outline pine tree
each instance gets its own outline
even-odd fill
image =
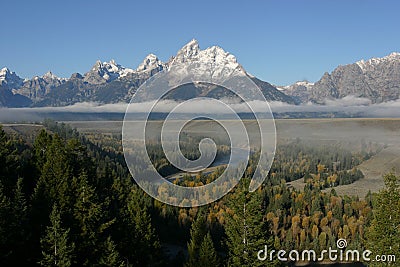
[[[50,221],[51,225],[46,228],[45,235],[40,239],[41,243],[43,259],[39,262],[43,266],[60,266],[67,267],[72,265],[73,259],[74,243],[69,242],[69,229],[64,229],[61,225],[61,219],[60,212],[57,206],[54,204],[50,217]]]
[[[23,182],[22,178],[18,178],[16,186],[12,205],[13,213],[13,217],[16,223],[15,228],[20,232],[24,229],[27,218],[27,207],[26,200],[25,196],[23,192]]]
[[[114,267],[121,266],[121,267],[125,264],[121,261],[120,256],[113,241],[112,241],[111,237],[108,237],[104,243],[103,248],[103,252],[100,257],[99,264],[99,266],[107,266]]]
[[[4,194],[9,197],[15,186],[15,181],[19,175],[18,170],[21,168],[20,155],[19,153],[21,152],[18,148],[18,142],[7,135],[2,129],[0,124],[0,164],[1,162],[0,169],[0,180],[4,188]]]
[[[198,266],[209,266],[216,267],[219,265],[216,252],[210,233],[208,232],[206,236],[204,238],[200,246],[199,251],[199,259],[197,267]]]
[[[134,186],[131,186],[131,190],[125,203],[121,204],[128,209],[122,208],[120,217],[121,221],[117,221],[118,229],[118,235],[120,238],[118,244],[118,249],[122,257],[128,262],[134,266],[158,266],[161,262],[161,246],[155,231],[153,227],[151,218],[146,208],[137,196],[139,190],[136,190]]]
[[[272,262],[265,262],[258,260],[257,254],[259,250],[264,249],[266,245],[269,251],[274,249],[274,242],[272,236],[268,236],[268,226],[264,218],[263,195],[260,189],[252,193],[248,192],[249,179],[244,178],[240,182],[232,193],[228,197],[225,231],[227,236],[226,244],[229,250],[228,263],[229,266],[266,266],[275,266],[279,264],[276,261]]]
[[[2,163],[0,166],[0,182],[2,183],[2,187],[6,187],[8,185],[3,183],[7,182],[8,176],[7,178],[8,170],[8,165],[7,167],[9,152],[10,154],[8,147],[8,140],[7,136],[2,128],[1,124],[0,127],[0,162]]]
[[[43,144],[39,147],[45,146],[45,155],[43,159],[44,162],[41,168],[41,174],[38,182],[36,186],[33,198],[34,198],[34,204],[41,204],[37,211],[37,217],[43,218],[45,214],[49,214],[51,210],[53,203],[57,203],[61,212],[71,212],[71,204],[73,203],[72,199],[70,186],[71,180],[71,167],[68,161],[67,154],[63,140],[56,135],[52,138],[48,137],[41,137],[45,140],[51,140],[51,143],[47,145]],[[44,140],[40,143],[46,142]],[[42,149],[36,148],[40,151]]]
[[[7,261],[9,256],[11,252],[9,245],[10,239],[10,230],[9,219],[11,216],[11,205],[10,201],[5,195],[3,191],[4,191],[1,181],[0,182],[0,237],[1,235],[0,242],[0,265],[4,266],[7,265]]]
[[[154,266],[159,264],[160,258],[160,249],[161,247],[157,236],[151,222],[151,218],[146,209],[142,208],[136,212],[134,219],[135,227],[135,242],[137,242],[136,252],[138,255],[138,266]]]
[[[9,228],[11,239],[8,245],[13,251],[13,263],[17,264],[21,263],[29,252],[24,249],[27,242],[30,238],[30,235],[28,227],[28,210],[25,196],[23,190],[23,181],[21,177],[17,181],[12,200],[11,201],[11,216],[8,217]]]
[[[391,173],[384,176],[385,184],[386,187],[377,194],[374,209],[374,217],[371,223],[371,225],[366,235],[368,240],[368,244],[367,248],[372,251],[376,256],[377,254],[384,255],[395,255],[396,259],[400,258],[400,179]],[[376,263],[372,263],[374,267]]]
[[[189,257],[187,263],[184,265],[187,267],[193,267],[198,266],[199,258],[199,253],[201,245],[207,232],[204,215],[199,211],[196,218],[192,224],[191,228],[190,233],[191,238],[188,244],[187,243]]]
[[[78,256],[79,264],[84,265],[92,265],[96,262],[98,258],[103,252],[101,249],[101,242],[100,238],[102,234],[112,223],[112,221],[105,221],[105,217],[103,211],[102,203],[99,202],[95,189],[88,183],[88,179],[86,174],[82,173],[78,179],[74,179],[73,183],[76,184],[76,200],[73,213],[76,224],[75,230],[78,237],[75,241],[77,246],[76,251]]]
[[[32,196],[31,215],[32,239],[37,241],[41,238],[40,234],[44,226],[47,225],[48,216],[52,211],[53,205],[57,203],[57,207],[62,214],[64,219],[70,228],[74,227],[69,223],[74,203],[71,192],[71,185],[70,167],[67,160],[64,142],[56,135],[52,136],[42,130],[39,140],[35,140],[35,158],[37,161],[37,168],[39,168],[40,176],[34,188],[34,191]],[[34,255],[42,253],[37,245],[32,248]]]
[[[47,133],[47,131],[43,129],[35,139],[34,144],[34,150],[35,162],[38,170],[41,171],[46,161],[48,153],[48,149],[51,144],[52,140],[52,136],[51,135]]]

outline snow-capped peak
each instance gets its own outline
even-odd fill
[[[382,63],[386,63],[391,61],[400,60],[400,53],[396,52],[392,52],[392,53],[384,57],[380,58],[372,58],[366,61],[362,59],[362,60],[356,62],[356,63],[361,69],[364,72],[370,68],[373,67]]]
[[[48,71],[48,72],[44,74],[41,78],[46,81],[49,82],[62,82],[60,83],[67,81],[67,79],[65,78],[61,78],[57,76],[50,71]]]
[[[60,79],[50,71],[49,71],[43,75],[42,78],[45,79]]]
[[[183,63],[193,58],[198,56],[200,50],[198,42],[196,39],[192,39],[192,40],[182,47],[177,53],[173,60],[174,63]]]
[[[212,78],[229,77],[233,72],[238,71],[246,74],[245,70],[242,67],[237,61],[235,56],[218,46],[212,46],[205,49],[201,50],[198,44],[197,40],[193,39],[179,50],[176,56],[171,58],[166,67],[170,70],[174,69],[178,73],[187,71],[190,68],[194,77],[202,77],[202,75],[211,74]]]
[[[304,81],[297,81],[295,84],[299,86],[302,86],[309,87],[314,85],[315,84],[306,80],[302,80]]]
[[[366,63],[363,59],[361,60],[356,62],[356,63],[360,68],[362,71],[366,71],[365,70],[367,66],[367,61]]]
[[[148,54],[150,55],[147,55],[141,64],[140,64],[136,70],[138,72],[140,72],[153,69],[162,67],[163,63],[159,60],[157,56],[153,54]]]
[[[226,67],[231,69],[242,68],[238,63],[235,56],[225,51],[221,47],[217,46],[212,46],[203,50],[201,50],[197,41],[198,40],[193,39],[179,50],[177,54],[169,63],[169,65],[180,64],[188,62],[193,62],[200,61],[211,66],[218,67],[216,68]]]
[[[392,52],[390,55],[386,56],[388,59],[400,59],[400,53],[396,52]]]
[[[191,41],[186,44],[186,45],[182,47],[178,53],[181,52],[188,57],[197,55],[200,49],[199,46],[198,41],[196,39],[192,39]]]
[[[108,62],[102,62],[98,59],[95,64],[89,72],[85,74],[85,79],[90,82],[95,83],[103,82],[92,75],[97,75],[104,79],[106,81],[111,81],[116,79],[120,77],[123,77],[130,73],[134,72],[134,70],[127,68],[124,67],[119,64],[117,64],[113,59]]]
[[[0,76],[2,76],[9,72],[10,72],[8,68],[6,67],[5,67],[1,69],[0,72]]]
[[[235,56],[225,51],[220,47],[216,46],[212,46],[200,52],[200,58],[208,58],[214,61],[214,63],[219,64],[229,64],[234,68],[238,67],[239,65]]]
[[[293,92],[300,91],[310,91],[314,85],[315,84],[306,80],[302,80],[304,81],[298,81],[293,84],[285,86],[276,86],[277,89],[291,95]]]
[[[117,64],[114,59],[113,59],[108,62],[103,62],[103,67],[107,69],[108,72],[114,72],[116,73],[125,68],[118,64]]]
[[[102,62],[99,60],[98,59],[92,69],[92,71],[95,71],[101,69],[103,66]]]
[[[0,70],[0,85],[5,85],[12,89],[15,89],[21,87],[23,83],[23,79],[19,77],[16,73],[9,70],[9,69],[5,67]]]
[[[117,72],[120,68],[122,68],[121,66],[117,64],[114,60],[110,60],[109,62],[102,62],[99,60],[98,59],[92,69],[92,71],[105,71],[105,70],[113,72]]]

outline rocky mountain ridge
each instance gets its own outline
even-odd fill
[[[201,62],[204,67],[195,71],[210,72],[214,75],[226,75],[226,69],[236,69],[243,72],[259,86],[267,100],[285,102],[290,104],[313,103],[324,104],[326,100],[340,99],[347,96],[351,96],[370,99],[371,103],[379,103],[398,99],[400,92],[400,53],[393,53],[385,57],[359,61],[352,64],[340,66],[330,73],[326,72],[318,82],[300,81],[288,86],[278,87],[248,74],[238,62],[235,56],[217,46],[214,46],[201,50],[197,41],[193,39],[185,45],[173,56],[167,62],[163,62],[154,54],[147,55],[137,68],[133,69],[124,67],[112,60],[108,62],[97,61],[88,72],[83,74],[75,73],[69,78],[59,78],[50,71],[42,76],[36,76],[31,79],[23,79],[7,68],[0,69],[0,107],[25,107],[64,106],[82,102],[97,102],[101,104],[123,102],[129,102],[132,96],[142,83],[159,72],[181,64]],[[225,97],[230,95],[222,92],[219,97]],[[183,99],[184,95],[175,95],[177,99]]]
[[[340,99],[349,96],[369,99],[373,103],[378,103],[395,100],[399,99],[400,93],[400,53],[395,52],[381,58],[374,58],[367,60],[363,60],[350,64],[338,66],[330,73],[326,72],[316,83],[310,83],[306,81],[296,83],[292,85],[280,88],[282,92],[293,97],[300,103],[312,102],[320,104],[324,104],[326,100]]]
[[[69,79],[59,78],[50,72],[40,77],[36,76],[31,79],[24,80],[14,73],[4,69],[0,73],[0,80],[1,92],[8,95],[7,99],[15,97],[17,100],[24,99],[23,103],[16,105],[14,100],[12,106],[6,101],[0,101],[0,106],[6,106],[10,107],[19,106],[62,106],[69,105],[80,102],[94,102],[105,103],[128,102],[138,87],[149,78],[159,72],[172,66],[200,61],[210,68],[196,71],[208,71],[212,70],[212,75],[224,75],[223,71],[227,69],[237,69],[244,71],[243,67],[237,62],[235,56],[225,51],[218,46],[214,46],[201,50],[196,40],[192,40],[184,46],[167,62],[162,62],[158,57],[150,53],[136,69],[132,69],[124,67],[118,64],[113,60],[106,62],[97,61],[90,70],[83,75],[75,72]],[[291,97],[287,96],[268,83],[252,77],[259,85],[267,99],[271,101],[281,101],[290,103],[294,103]],[[182,98],[177,96],[178,99]]]

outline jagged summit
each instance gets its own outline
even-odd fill
[[[400,53],[398,52],[393,52],[386,57],[388,58],[399,58],[400,57]]]
[[[126,68],[115,62],[115,60],[111,60],[108,62],[103,62],[98,59],[91,69],[91,70],[84,74],[84,80],[91,84],[103,84],[120,78],[125,77],[129,74],[141,74],[147,72],[153,74],[164,69],[177,64],[183,64],[198,61],[211,65],[216,68],[220,67],[236,69],[237,68],[242,68],[238,63],[235,56],[225,51],[220,47],[214,46],[201,50],[197,40],[193,39],[178,50],[177,54],[170,59],[167,63],[162,62],[157,56],[151,53],[146,56],[136,69]]]
[[[338,66],[332,73],[325,72],[319,81],[314,83],[302,84],[296,83],[285,88],[284,92],[289,95],[298,99],[304,103],[309,101],[323,104],[328,99],[340,99],[349,96],[364,98],[368,98],[373,103],[378,103],[396,100],[400,98],[400,53],[394,52],[386,56],[379,58],[373,58],[366,60],[361,60],[351,64]]]
[[[141,64],[137,67],[136,71],[139,72],[147,71],[149,70],[162,68],[162,67],[164,63],[162,61],[161,62],[157,56],[151,53],[145,57]]]
[[[237,61],[236,57],[218,46],[212,46],[207,48],[203,50],[200,49],[197,39],[193,39],[185,45],[177,52],[176,56],[171,59],[168,63],[169,66],[173,65],[191,63],[198,61],[202,62],[204,66],[214,69],[215,75],[222,75],[223,69],[229,69],[233,70],[238,68],[243,71],[244,71],[240,64]],[[205,70],[198,70],[201,71],[207,71]]]
[[[102,103],[128,102],[139,86],[151,77],[160,71],[165,69],[170,70],[174,67],[183,68],[189,64],[193,66],[192,70],[201,73],[211,73],[212,77],[221,78],[229,75],[234,71],[245,71],[237,61],[236,57],[218,46],[212,46],[202,50],[199,45],[197,39],[193,39],[176,52],[178,53],[167,62],[162,62],[155,54],[148,54],[139,65],[136,69],[127,68],[119,64],[115,60],[105,61],[97,60],[87,72],[83,75],[76,73],[69,78],[59,78],[51,72],[48,72],[42,76],[37,76],[30,79],[23,80],[14,73],[10,72],[7,68],[3,68],[0,72],[0,82],[3,87],[15,94],[19,94],[30,100],[33,106],[63,106],[73,104],[79,102],[92,101]],[[287,96],[280,92],[273,86],[266,82],[259,80],[255,77],[248,75],[261,89],[268,100],[281,101],[292,103],[292,98]],[[7,103],[0,103],[0,105],[7,106]],[[3,84],[7,84],[6,88]]]
[[[2,86],[6,86],[11,89],[18,88],[22,85],[24,80],[18,76],[15,72],[10,71],[7,67],[5,67],[0,70],[0,85]]]
[[[12,74],[13,73],[15,72],[11,72],[7,67],[5,67],[1,69],[0,72],[0,80],[4,79],[2,80],[6,79],[7,76]]]
[[[68,80],[65,78],[61,78],[56,75],[51,71],[49,71],[45,73],[41,78],[42,78],[47,81],[51,81],[55,80],[62,81]]]
[[[200,50],[198,42],[196,39],[193,39],[185,45],[179,50],[174,58],[173,57],[172,63],[183,63],[198,56]]]
[[[91,70],[84,75],[84,80],[89,83],[94,84],[101,84],[112,81],[119,78],[119,77],[123,77],[130,73],[134,72],[134,70],[124,67],[116,63],[113,59],[108,62],[102,62],[99,60],[96,61]]]
[[[7,67],[3,67],[0,71],[0,75],[4,75],[3,74],[10,71],[9,70]]]
[[[57,78],[56,74],[55,76],[51,71],[46,72],[43,76],[43,78]]]
[[[399,61],[400,59],[400,53],[396,52],[392,52],[392,53],[388,55],[381,58],[373,58],[366,60],[362,59],[362,60],[356,62],[356,64],[360,67],[362,71],[367,71],[377,65],[382,64],[386,64],[395,61]]]

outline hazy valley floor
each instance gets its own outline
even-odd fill
[[[370,159],[357,166],[364,174],[364,178],[348,185],[343,185],[334,187],[338,194],[357,195],[364,198],[368,191],[375,192],[379,191],[384,185],[382,176],[391,171],[400,172],[400,119],[380,119],[350,118],[348,119],[289,119],[275,120],[277,143],[283,142],[286,140],[298,139],[306,141],[315,146],[326,144],[336,144],[344,146],[355,151],[360,150],[361,142],[366,142],[377,143],[385,145],[384,149]],[[122,133],[122,127],[123,123],[120,121],[65,121],[82,133],[97,133],[114,135],[118,135]],[[41,127],[37,125],[17,124],[4,124],[4,130],[11,132],[17,132],[26,133],[30,131],[37,131]],[[193,133],[206,130],[212,137],[213,129],[209,122],[205,121],[194,121],[186,130]],[[250,135],[257,136],[257,125],[256,121],[246,120],[245,125]],[[305,184],[303,178],[289,183],[297,189],[303,189]],[[150,126],[158,129],[162,126],[162,121],[150,121]]]

